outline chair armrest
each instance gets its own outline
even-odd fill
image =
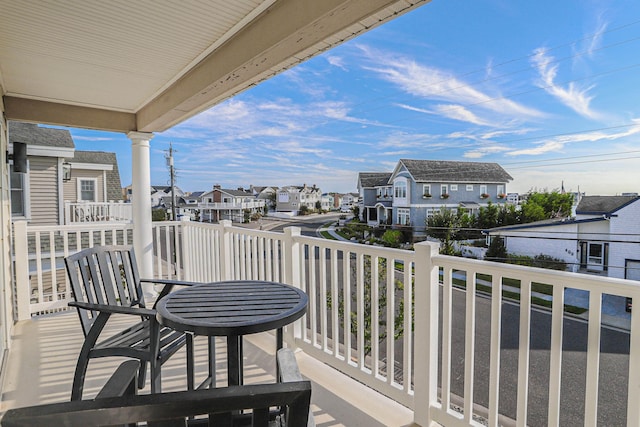
[[[167,279],[140,279],[140,283],[146,283],[163,284],[164,286],[157,298],[153,306],[154,310],[159,301],[165,296],[170,293],[174,286],[192,286],[201,284],[200,282],[196,282],[182,281]]]
[[[295,356],[292,350],[288,348],[283,348],[277,351],[277,363],[280,369],[280,378],[281,382],[291,382],[304,381],[300,373]]]
[[[134,307],[116,306],[73,301],[68,303],[69,306],[77,307],[83,309],[104,312],[114,314],[122,314],[142,316],[152,318],[156,315],[156,311],[152,309]]]
[[[137,379],[140,363],[138,360],[128,360],[119,365],[117,369],[100,391],[94,399],[98,399],[112,397],[132,396],[137,394]]]
[[[140,279],[141,282],[150,283],[179,286],[190,286],[199,285],[203,284],[203,282],[199,282],[183,281],[168,279]]]
[[[283,348],[277,351],[277,363],[280,369],[280,380],[282,383],[304,381],[298,367],[294,352],[288,348]],[[315,420],[310,407],[307,422],[307,427],[315,427]]]

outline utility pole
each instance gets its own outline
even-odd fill
[[[176,208],[175,185],[175,173],[173,155],[172,143],[170,142],[169,154],[168,155],[167,160],[170,171],[171,200],[171,220],[176,221]]]

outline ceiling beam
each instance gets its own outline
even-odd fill
[[[232,96],[269,77],[282,71],[316,53],[354,36],[392,17],[414,8],[429,0],[279,0],[251,23],[219,48],[214,51],[165,91],[138,111],[137,118],[137,131],[158,132],[163,131],[203,110]],[[385,11],[383,18],[366,26],[356,24],[391,6],[392,11]],[[341,40],[322,44],[327,39],[348,28],[352,31]],[[317,50],[310,53],[306,52],[315,46]]]
[[[49,102],[11,96],[3,96],[5,118],[12,120],[44,124],[56,125],[126,133],[136,130],[136,114],[88,107]]]

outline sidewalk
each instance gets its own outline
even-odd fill
[[[629,331],[630,329],[631,313],[626,312],[625,308],[626,304],[625,298],[619,296],[604,294],[602,304],[602,325]],[[589,292],[582,290],[570,288],[565,288],[564,304],[586,309],[587,311],[579,315],[564,313],[567,315],[585,320],[589,319]],[[553,296],[532,291],[532,296],[549,301],[553,300]],[[519,288],[503,285],[503,290],[520,294]],[[483,285],[491,287],[491,282],[478,279],[477,281]],[[459,279],[464,279],[464,275],[459,274]],[[542,306],[535,306],[540,309],[547,309]]]
[[[338,234],[335,229],[335,221],[328,226],[323,226],[316,230],[316,235],[321,238],[322,238],[321,232],[326,232],[332,236],[335,240],[344,241],[348,241],[350,240],[346,239]]]

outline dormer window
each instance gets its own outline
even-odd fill
[[[407,196],[407,185],[405,181],[397,181],[394,185],[394,197],[397,198],[406,198]]]

